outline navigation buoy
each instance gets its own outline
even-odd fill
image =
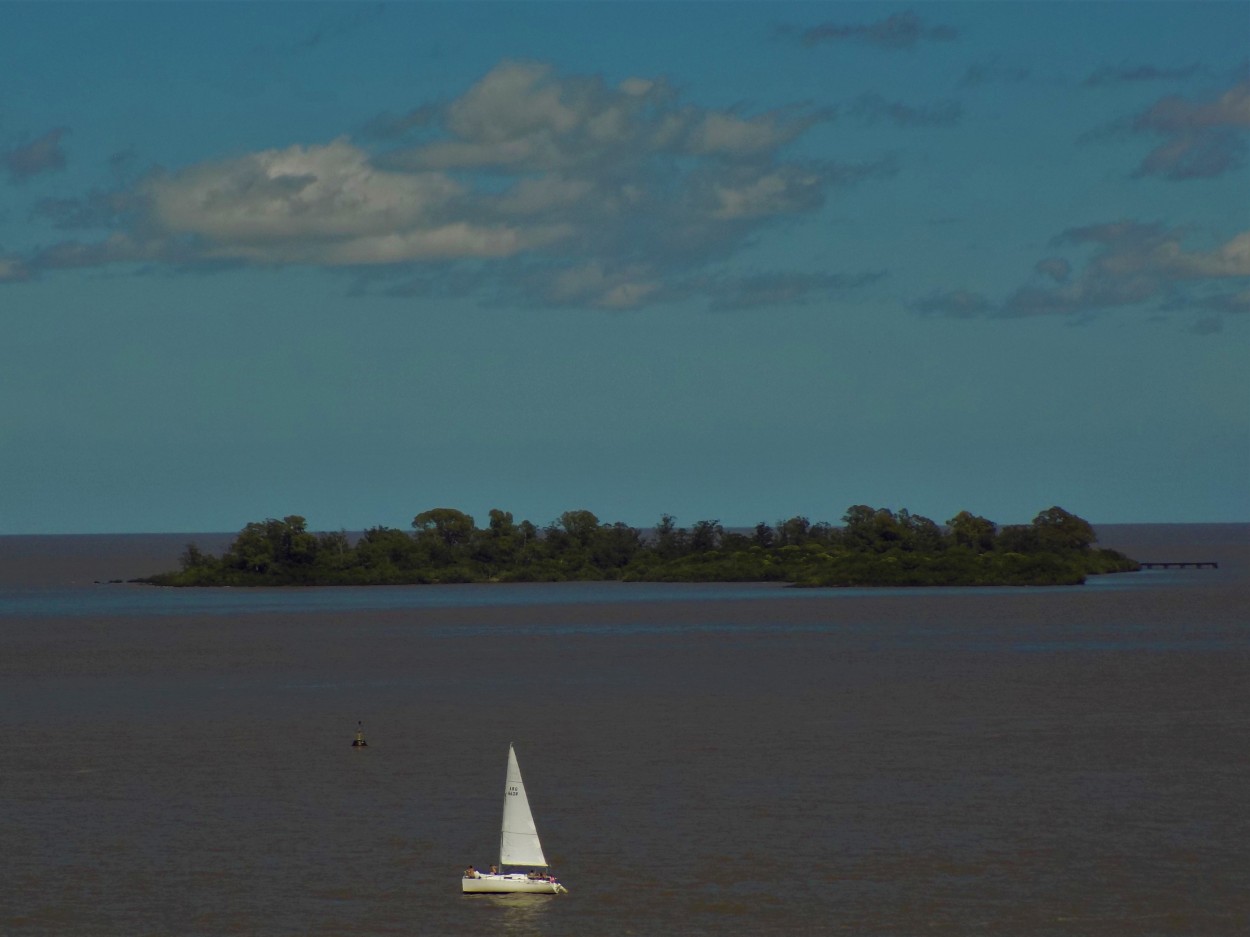
[[[352,743],[352,747],[367,747],[367,743],[363,731],[363,723],[358,721],[358,730]]]

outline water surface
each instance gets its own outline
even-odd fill
[[[288,590],[171,590],[93,583],[171,566],[184,541],[57,538],[67,562],[54,568],[58,545],[0,538],[0,568],[39,567],[37,574],[0,578],[0,719],[9,743],[0,770],[4,847],[0,855],[0,933],[18,935],[327,934],[709,935],[804,934],[1234,935],[1250,931],[1250,848],[1244,819],[1250,767],[1250,634],[1245,528],[1136,530],[1147,546],[1222,561],[1219,571],[1155,571],[1058,589],[793,591],[773,586],[479,586]],[[545,848],[572,893],[561,898],[463,898],[458,870],[495,861],[507,744],[515,741]],[[358,719],[364,721],[369,748],[350,748]]]

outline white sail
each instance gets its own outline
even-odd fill
[[[546,867],[548,863],[544,857],[514,750],[510,744],[506,780],[500,846],[500,866],[512,866]]]

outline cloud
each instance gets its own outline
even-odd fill
[[[809,304],[813,301],[831,301],[839,294],[871,284],[886,275],[881,272],[871,272],[852,275],[834,274],[814,274],[799,272],[776,272],[738,278],[720,279],[706,286],[712,297],[711,308],[718,310],[732,310]]]
[[[32,216],[47,219],[55,229],[117,228],[137,207],[133,195],[123,190],[93,190],[82,198],[44,198],[36,202],[32,211]]]
[[[615,265],[596,260],[562,269],[549,278],[535,279],[533,285],[538,296],[544,303],[566,306],[590,306],[605,309],[628,309],[643,306],[649,299],[659,298],[664,291],[664,286],[654,267],[646,264]]]
[[[1057,282],[1067,281],[1071,273],[1071,265],[1066,259],[1059,257],[1051,257],[1039,261],[1035,266],[1036,272],[1044,274]]]
[[[934,293],[920,299],[913,303],[913,310],[921,314],[942,316],[952,318],[974,318],[990,315],[994,307],[985,296],[977,292],[961,289]]]
[[[13,148],[3,155],[4,164],[7,169],[12,183],[21,183],[32,177],[43,173],[61,170],[65,168],[67,160],[61,145],[61,138],[68,132],[66,128],[60,127],[50,130],[30,143]]]
[[[1052,246],[1073,248],[1088,253],[1079,269],[1065,257],[1047,257],[1034,267],[1040,279],[1019,286],[998,303],[978,293],[960,290],[934,294],[913,303],[916,312],[959,318],[982,317],[1011,318],[1046,316],[1084,317],[1113,309],[1184,312],[1188,311],[1241,312],[1250,307],[1250,229],[1206,251],[1186,248],[1187,230],[1149,223],[1120,221],[1067,229],[1052,240]]]
[[[403,276],[394,282],[388,283],[381,277],[359,277],[349,289],[349,295],[360,296],[376,292],[385,296],[397,298],[434,298],[449,299],[472,298],[481,288],[481,275],[475,270],[462,268],[449,270],[435,269],[431,273],[415,276]],[[377,289],[379,279],[383,281],[381,288]]]
[[[596,76],[561,76],[547,63],[505,62],[494,68],[462,96],[445,107],[423,112],[411,122],[437,126],[444,132],[440,138],[384,154],[378,163],[387,168],[409,171],[468,170],[500,170],[515,173],[598,170],[610,166],[632,171],[659,158],[704,157],[737,160],[769,158],[816,123],[830,119],[829,111],[784,107],[753,116],[738,109],[708,109],[679,103],[676,91],[663,80],[629,79],[612,88]]]
[[[1146,157],[1136,171],[1136,176],[1158,176],[1175,181],[1214,177],[1241,167],[1247,151],[1246,134],[1250,127],[1250,81],[1240,81],[1215,97],[1204,100],[1194,100],[1175,95],[1162,98],[1131,121],[1130,128],[1132,133],[1152,135],[1163,139]]]
[[[1130,66],[1104,66],[1091,73],[1082,83],[1086,87],[1097,87],[1116,84],[1161,81],[1178,81],[1190,78],[1200,73],[1201,67],[1195,64],[1186,66],[1169,68],[1150,65]]]
[[[705,207],[711,218],[717,221],[751,220],[783,215],[797,214],[817,208],[823,203],[823,188],[825,180],[820,172],[795,166],[785,166],[766,173],[749,170],[715,175],[711,181],[710,203]]]
[[[175,173],[152,173],[129,191],[93,194],[82,200],[48,200],[36,208],[60,227],[104,225],[129,209],[135,216],[128,227],[95,244],[65,243],[43,251],[32,262],[39,269],[123,262],[306,264],[336,267],[478,257],[503,257],[550,243],[568,233],[561,225],[475,220],[453,210],[453,203],[464,199],[464,186],[445,174],[384,172],[373,167],[366,152],[342,138],[325,145],[269,150],[222,162],[203,164]]]
[[[872,125],[881,120],[887,120],[901,127],[935,127],[950,126],[958,123],[962,116],[962,106],[956,101],[946,101],[928,105],[915,106],[888,101],[878,94],[871,93],[860,96],[851,107],[850,114],[867,125]]]
[[[0,255],[0,283],[9,282],[20,282],[31,278],[31,272],[27,265],[19,258]]]
[[[363,125],[360,131],[361,137],[383,140],[400,140],[416,131],[424,130],[436,122],[440,111],[435,105],[423,104],[401,115],[385,113],[372,118]]]
[[[465,186],[446,174],[389,172],[374,167],[365,151],[342,138],[325,145],[271,150],[148,180],[142,188],[151,208],[151,219],[159,229],[201,242],[203,257],[218,259],[239,259],[262,264],[298,263],[331,266],[385,264],[434,259],[508,256],[552,242],[568,233],[559,225],[537,223],[519,224],[469,218],[459,206],[467,199]]]
[[[311,32],[296,44],[296,48],[313,48],[352,34],[382,14],[385,9],[385,3],[358,3],[346,7],[336,8],[327,8]]]
[[[1223,321],[1218,317],[1211,316],[1199,319],[1192,323],[1188,330],[1194,334],[1201,335],[1216,334],[1223,331]]]
[[[889,160],[849,163],[789,158],[786,148],[830,112],[796,105],[755,113],[742,107],[710,108],[687,102],[664,80],[633,77],[612,86],[597,76],[563,75],[544,63],[503,62],[450,102],[420,104],[402,117],[377,118],[365,140],[340,139],[260,151],[127,178],[115,191],[93,191],[79,198],[42,200],[34,211],[56,227],[83,231],[83,238],[54,245],[21,260],[29,272],[124,263],[212,270],[237,266],[307,265],[352,271],[354,292],[404,296],[431,295],[430,271],[456,278],[470,265],[481,296],[612,309],[633,308],[697,294],[714,304],[731,302],[701,274],[770,227],[819,210],[834,189],[894,173]],[[879,108],[895,121],[931,121],[920,109],[892,110],[882,101]],[[816,282],[791,295],[805,296],[820,288]]]
[[[1202,308],[1217,312],[1235,314],[1245,314],[1250,313],[1250,287],[1233,292],[1211,294],[1202,298],[1198,304]]]
[[[1029,69],[1016,65],[1004,65],[996,61],[982,63],[970,65],[959,83],[964,87],[976,87],[989,84],[999,84],[1016,83],[1025,81],[1030,77],[1031,73]]]
[[[547,306],[578,306],[619,310],[637,308],[654,303],[697,298],[706,299],[710,310],[725,311],[810,305],[815,302],[834,302],[837,297],[879,281],[885,274],[879,271],[850,274],[831,273],[815,274],[797,271],[770,272],[738,277],[697,273],[684,277],[671,275],[654,263],[618,263],[596,260],[579,266],[562,269],[554,276],[533,276],[528,284],[532,304]]]
[[[952,41],[959,35],[954,28],[942,25],[927,26],[919,16],[910,10],[901,13],[893,14],[883,20],[866,24],[849,24],[827,23],[815,26],[799,31],[799,40],[808,47],[833,42],[855,42],[890,50],[912,49],[919,43],[925,41]]]

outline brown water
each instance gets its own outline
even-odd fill
[[[162,590],[91,582],[171,567],[186,538],[0,538],[0,720],[8,743],[0,762],[0,933],[7,935],[772,934],[1234,935],[1250,932],[1250,552],[1246,525],[1199,528],[1113,528],[1102,539],[1144,559],[1219,559],[1220,570],[1142,573],[1063,589],[796,592],[769,586],[478,586],[348,590]],[[460,896],[459,869],[495,861],[506,749],[515,741],[545,848],[572,894],[554,898]],[[370,747],[350,748],[358,719],[364,721]]]

